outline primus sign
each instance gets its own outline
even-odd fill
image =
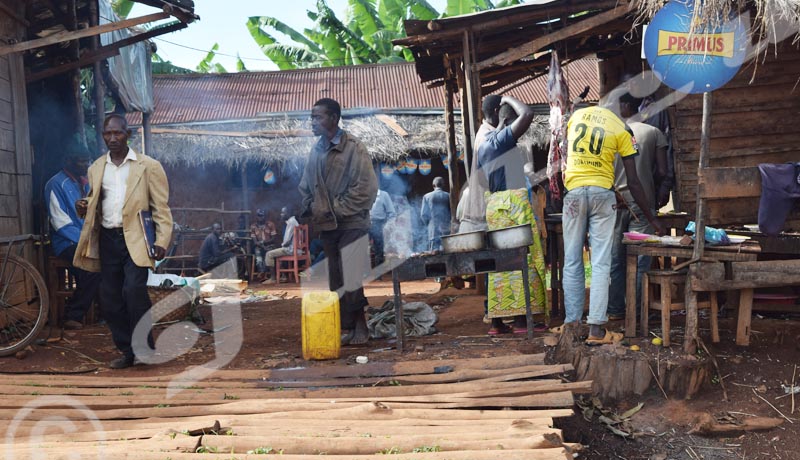
[[[673,0],[657,13],[648,27],[644,39],[644,48],[645,56],[653,71],[662,82],[673,89],[686,93],[700,93],[716,89],[724,85],[735,75],[745,59],[747,48],[747,29],[741,18],[726,20],[709,20],[696,16],[694,2],[690,0]],[[709,24],[721,24],[712,28]]]

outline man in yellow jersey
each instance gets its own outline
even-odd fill
[[[565,312],[565,324],[573,323],[578,324],[582,318],[585,294],[585,279],[583,257],[584,242],[588,231],[590,240],[592,272],[588,321],[590,328],[587,344],[612,343],[622,339],[622,334],[605,330],[609,292],[611,253],[614,232],[616,199],[613,189],[614,179],[614,161],[616,154],[622,158],[629,189],[636,203],[657,232],[661,233],[662,227],[650,210],[640,181],[636,172],[634,157],[638,154],[636,142],[629,128],[611,108],[616,105],[616,91],[606,96],[599,106],[580,109],[571,116],[567,128],[568,158],[563,180],[567,191],[563,203],[564,256],[563,281]]]

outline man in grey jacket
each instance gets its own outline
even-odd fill
[[[310,217],[315,230],[321,231],[320,237],[328,263],[329,290],[339,292],[342,329],[347,332],[342,337],[343,344],[362,344],[368,341],[369,336],[364,309],[368,304],[363,289],[363,274],[369,270],[369,242],[367,234],[370,227],[370,210],[377,194],[377,179],[366,147],[357,139],[340,128],[341,109],[339,103],[333,99],[326,98],[318,100],[312,109],[311,119],[313,133],[321,137],[311,152],[299,185],[304,212],[301,217]]]

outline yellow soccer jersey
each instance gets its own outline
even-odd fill
[[[564,175],[564,184],[568,191],[583,186],[596,186],[611,189],[614,183],[614,160],[617,153],[624,157],[637,154],[638,150],[632,132],[620,118],[608,109],[594,106],[578,110],[569,119],[567,127],[567,139],[568,147],[567,168]]]

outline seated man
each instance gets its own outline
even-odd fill
[[[299,224],[292,211],[289,207],[282,207],[280,217],[286,222],[283,240],[281,246],[266,253],[265,259],[265,263],[267,270],[271,270],[276,270],[276,259],[283,256],[292,255],[294,248],[294,230]],[[273,271],[273,275],[277,272]]]
[[[235,247],[224,247],[221,239],[222,231],[220,223],[214,223],[212,226],[212,232],[206,238],[201,246],[199,258],[199,266],[202,271],[207,272],[229,260],[235,257]]]
[[[64,168],[50,179],[45,186],[44,196],[51,227],[51,238],[54,255],[69,263],[69,270],[76,279],[76,288],[73,294],[66,302],[63,327],[70,330],[81,329],[85,315],[89,309],[97,293],[100,282],[100,273],[89,272],[73,266],[73,259],[84,221],[76,212],[75,202],[87,196],[89,185],[86,176],[90,159],[89,153],[85,151],[70,153],[66,159]]]
[[[268,265],[265,264],[265,256],[266,252],[277,247],[277,230],[274,223],[266,219],[266,212],[262,209],[256,210],[256,221],[251,225],[250,230],[253,246],[254,255],[256,256],[256,270],[261,273],[266,272]]]

